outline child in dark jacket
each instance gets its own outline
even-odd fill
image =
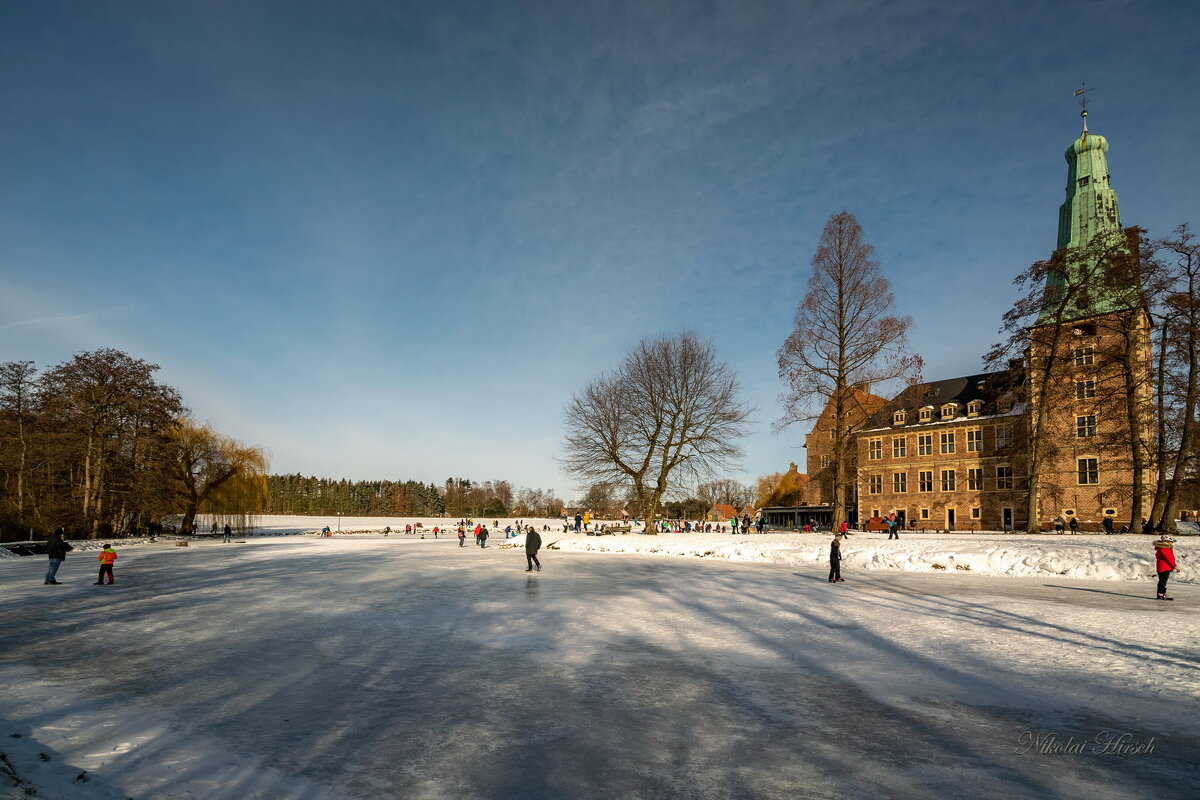
[[[110,544],[105,544],[98,558],[100,562],[99,576],[94,585],[103,585],[106,574],[110,585],[114,583],[113,570],[113,564],[118,557],[115,551]]]

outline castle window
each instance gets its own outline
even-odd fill
[[[1094,348],[1090,346],[1074,348],[1074,361],[1076,366],[1084,366],[1094,364]]]
[[[1013,471],[1011,466],[1004,465],[996,467],[997,490],[1013,489]]]
[[[1094,398],[1096,395],[1096,382],[1093,378],[1086,380],[1080,380],[1075,382],[1076,399],[1083,399]]]
[[[868,479],[868,493],[874,495],[882,494],[882,475],[871,475]]]
[[[996,437],[996,450],[1002,450],[1011,447],[1012,443],[1012,428],[1009,426],[998,426],[995,431]]]
[[[1096,336],[1096,328],[1094,324],[1081,324],[1073,327],[1073,334],[1078,337],[1089,336]]]
[[[943,432],[940,437],[940,448],[942,454],[951,454],[955,453],[955,435],[953,431],[948,432]]]
[[[983,488],[983,468],[971,468],[967,470],[968,486],[968,490],[975,491],[981,491]]]
[[[894,412],[893,419],[893,424],[899,425],[905,423],[906,419],[906,412],[902,410]]]
[[[918,482],[919,486],[918,487],[920,492],[933,492],[933,471],[920,471],[918,475],[919,480]]]
[[[967,404],[967,413],[969,417],[979,416],[982,408],[982,401],[978,400],[974,400]]]
[[[828,468],[830,461],[830,455],[820,455],[820,468],[823,469]]]
[[[920,508],[920,518],[924,520],[930,519],[930,510],[927,508]]]
[[[902,458],[906,457],[907,451],[907,441],[906,437],[897,437],[892,440],[894,458]]]
[[[907,493],[907,473],[893,473],[893,491],[896,493]]]
[[[933,411],[932,407],[925,407],[920,409],[919,416],[919,422],[927,422],[932,421]]]
[[[933,451],[933,447],[932,444],[933,438],[932,434],[923,434],[918,436],[918,455],[932,455]]]
[[[1098,470],[1098,458],[1085,457],[1077,459],[1078,484],[1083,485],[1093,485],[1099,483]]]
[[[956,490],[956,471],[953,469],[945,469],[941,471],[941,490],[945,492],[952,492]]]
[[[1090,181],[1090,176],[1085,176],[1078,179],[1078,187],[1082,188],[1088,185]]]
[[[941,418],[944,420],[953,418],[957,413],[957,403],[949,403],[941,406]]]
[[[1090,415],[1076,416],[1076,436],[1080,438],[1096,436],[1097,432],[1096,415]]]
[[[868,458],[872,460],[882,459],[882,453],[883,451],[881,439],[872,439],[868,441]]]
[[[978,428],[966,430],[967,448],[967,452],[982,452],[982,430]]]

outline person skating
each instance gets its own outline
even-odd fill
[[[59,583],[56,579],[57,572],[66,557],[66,553],[74,549],[65,539],[65,530],[59,526],[49,538],[47,553],[49,558],[49,567],[44,580],[44,585],[58,585]]]
[[[465,531],[464,526],[460,525],[457,532],[459,542],[461,547],[465,547]]]
[[[225,524],[223,530],[223,543],[227,543],[231,542],[232,532],[230,524]]]
[[[1162,538],[1154,542],[1156,563],[1156,570],[1158,578],[1157,593],[1157,600],[1173,600],[1173,598],[1166,595],[1166,585],[1171,573],[1176,567],[1176,561],[1173,551],[1174,538],[1164,535]]]
[[[488,529],[485,527],[480,527],[477,537],[481,548],[486,548],[486,542],[489,536]]]
[[[832,540],[830,550],[830,565],[829,582],[843,582],[840,571],[841,554],[840,547],[840,536],[835,535]]]
[[[539,533],[531,527],[530,527],[526,534],[525,550],[527,557],[528,567],[526,571],[531,572],[535,570],[540,571],[541,567],[537,554],[542,544],[542,540]]]
[[[102,585],[107,574],[109,586],[114,583],[113,568],[113,564],[118,557],[117,554],[110,544],[105,544],[101,552],[98,557],[100,564],[98,580],[93,585]]]

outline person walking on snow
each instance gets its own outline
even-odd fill
[[[843,520],[840,524],[839,528],[839,532],[840,536],[849,538],[848,527],[848,523]]]
[[[478,534],[478,538],[479,544],[481,548],[485,548],[487,539],[489,535],[487,527],[481,527]]]
[[[841,553],[840,546],[840,536],[835,535],[832,540],[830,550],[830,563],[829,582],[844,582],[840,572]]]
[[[49,559],[49,567],[44,580],[44,585],[58,585],[56,578],[57,572],[66,557],[66,553],[74,549],[65,539],[65,532],[63,528],[59,526],[50,537],[47,551]]]
[[[109,586],[114,584],[113,565],[118,556],[110,544],[105,544],[101,552],[98,557],[100,564],[98,580],[93,585],[103,585],[105,576],[107,574]]]
[[[541,567],[537,554],[542,544],[542,540],[539,533],[531,527],[526,534],[525,550],[527,557],[528,568],[525,572],[531,572],[535,570],[540,571]]]
[[[739,521],[737,517],[733,516],[730,520],[731,528],[732,535],[737,535]]]
[[[1173,598],[1166,595],[1166,585],[1171,573],[1176,567],[1176,561],[1173,551],[1174,538],[1165,536],[1154,542],[1156,563],[1156,570],[1158,578],[1157,593],[1157,600],[1173,600]]]
[[[889,535],[889,540],[893,539],[893,538],[898,540],[900,538],[898,534],[899,526],[899,520],[895,513],[890,514],[888,519]]]

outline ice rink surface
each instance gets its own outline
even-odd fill
[[[1200,588],[1173,585],[1174,602],[1156,602],[1148,583],[845,570],[846,583],[831,585],[818,567],[542,550],[543,573],[527,574],[523,552],[395,536],[321,539],[310,537],[119,548],[115,586],[96,587],[91,554],[69,556],[56,587],[40,585],[45,558],[0,560],[0,748],[14,777],[0,777],[0,798],[273,798],[956,798],[1155,798],[1200,796],[1200,614]]]

